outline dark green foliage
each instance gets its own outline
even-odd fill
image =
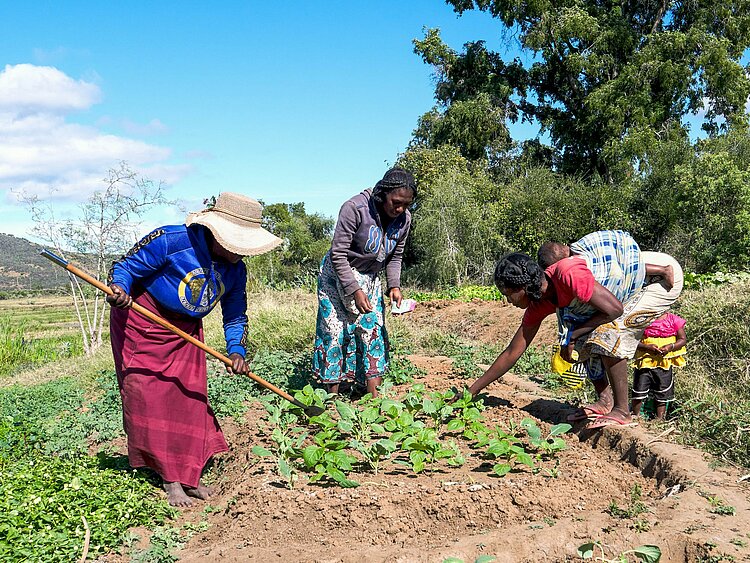
[[[32,387],[15,386],[0,390],[0,408],[7,425],[0,429],[0,459],[7,459],[25,454],[29,450],[39,450],[60,455],[74,455],[86,452],[90,443],[101,443],[119,436],[122,432],[122,418],[119,393],[114,372],[103,372],[97,380],[93,398],[87,400],[80,382],[66,378]]]
[[[86,518],[91,535],[88,557],[94,558],[121,544],[130,527],[158,524],[176,513],[156,493],[154,487],[141,472],[108,469],[105,457],[74,456],[64,458],[33,453],[7,463],[0,461],[0,560],[7,562],[20,561],[59,562],[79,560],[83,551],[85,528],[82,517]]]
[[[687,114],[700,111],[708,99],[703,127],[714,134],[726,122],[742,122],[750,85],[740,59],[750,43],[750,12],[745,2],[718,5],[705,0],[691,3],[607,4],[591,1],[558,4],[514,3],[503,0],[447,0],[459,14],[476,8],[497,17],[499,30],[514,34],[523,53],[533,62],[523,65],[519,59],[507,64],[481,43],[468,43],[459,55],[444,44],[435,30],[428,30],[424,40],[415,42],[417,52],[437,70],[436,96],[446,107],[482,93],[492,94],[493,105],[514,119],[516,109],[524,118],[537,120],[550,136],[562,169],[586,174],[595,173],[608,179],[655,140],[666,125],[678,124]]]
[[[303,202],[288,204],[280,203],[263,206],[263,226],[284,241],[280,248],[264,255],[248,259],[248,272],[251,278],[264,285],[275,287],[284,287],[290,285],[313,285],[321,259],[329,249],[334,226],[334,220],[318,213],[312,214],[307,213]]]

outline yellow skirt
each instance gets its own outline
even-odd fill
[[[636,354],[634,364],[635,368],[640,369],[646,369],[657,368],[668,369],[671,367],[680,367],[686,365],[686,360],[684,356],[686,353],[686,347],[684,346],[679,349],[673,350],[662,356],[661,355],[643,351],[639,349]],[[660,347],[675,343],[677,337],[671,336],[666,338],[652,337],[648,337],[641,340],[645,344],[651,344]]]

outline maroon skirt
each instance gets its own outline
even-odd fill
[[[149,467],[155,471],[167,482],[179,482],[188,487],[197,487],[204,467],[213,454],[228,451],[228,446],[207,398],[207,373],[205,353],[199,348],[130,309],[120,309],[112,307],[110,317],[111,342],[123,407],[123,423],[127,438],[129,463],[133,467]],[[177,327],[203,342],[202,320],[170,317],[147,292],[133,299],[147,309],[166,318]]]

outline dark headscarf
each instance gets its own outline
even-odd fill
[[[538,302],[541,298],[541,285],[544,278],[544,272],[536,261],[528,255],[521,253],[512,253],[505,256],[499,260],[496,266],[494,277],[496,286],[501,290],[505,288],[512,289],[524,289],[530,300]]]
[[[411,190],[415,200],[417,196],[417,191],[415,179],[411,173],[399,167],[394,167],[386,172],[382,179],[376,183],[373,189],[373,199],[378,202],[382,203],[386,194],[397,189],[405,188]]]

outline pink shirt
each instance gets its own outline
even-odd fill
[[[528,326],[538,325],[549,315],[555,313],[558,307],[566,307],[575,299],[586,303],[591,299],[596,282],[584,259],[578,256],[573,256],[559,261],[547,268],[545,273],[555,289],[557,296],[557,304],[545,299],[536,302],[531,302],[524,315],[521,325]]]
[[[686,321],[682,318],[672,313],[668,313],[656,320],[644,330],[644,336],[647,337],[666,338],[672,336],[676,336],[679,330],[683,328],[686,324]]]

